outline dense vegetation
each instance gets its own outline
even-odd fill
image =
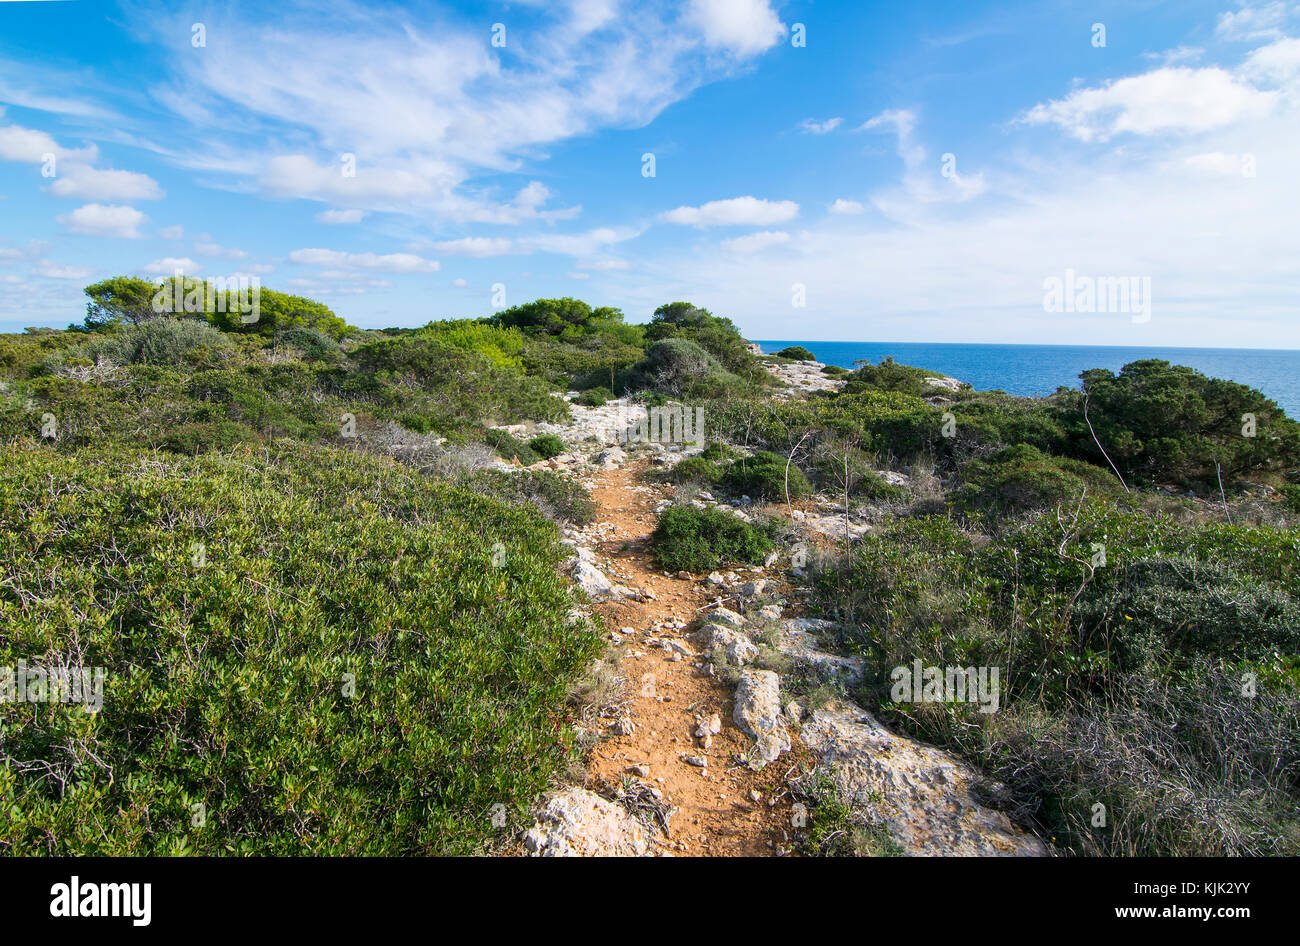
[[[853,482],[865,483],[859,501],[890,504],[863,539],[822,561],[814,576],[819,606],[842,625],[841,647],[864,658],[868,676],[858,696],[906,733],[960,750],[1007,787],[1012,812],[1069,851],[1110,854],[1292,854],[1300,852],[1300,553],[1295,500],[1300,457],[1296,424],[1257,391],[1158,361],[1135,362],[1119,372],[1086,371],[1081,388],[1042,399],[930,388],[924,371],[888,361],[859,367],[840,391],[800,401],[733,400],[715,406],[723,428],[736,442],[793,456],[831,496],[854,495]],[[975,704],[894,702],[891,671],[917,661],[936,667],[999,667],[1000,709],[988,716]],[[872,472],[876,464],[909,472],[911,491],[891,490]],[[1104,827],[1095,824],[1099,804],[1107,814]]]
[[[735,372],[753,361],[733,325],[692,307],[647,327],[624,324],[621,312],[569,299],[535,301],[486,319],[434,322],[417,329],[358,330],[316,301],[261,289],[259,318],[244,321],[234,299],[197,279],[163,281],[180,314],[157,310],[159,286],[126,276],[89,286],[86,320],[64,332],[38,329],[0,338],[0,544],[6,570],[0,589],[0,664],[105,667],[104,709],[96,715],[62,703],[5,704],[0,770],[0,851],[7,853],[116,854],[411,854],[472,853],[506,837],[492,828],[495,805],[518,817],[573,752],[566,716],[569,692],[600,646],[594,627],[569,617],[574,605],[555,522],[590,522],[595,504],[577,482],[542,469],[508,472],[489,468],[493,456],[527,465],[566,451],[554,434],[517,439],[498,425],[564,419],[563,391],[577,389],[593,404],[622,393],[677,394],[679,379],[648,370],[654,345],[704,346],[719,390],[750,389]],[[767,538],[742,536],[737,553],[751,555]]]
[[[59,704],[5,705],[0,784],[0,851],[76,853],[468,853],[490,844],[490,806],[520,812],[570,754],[565,694],[599,644],[592,628],[572,622],[556,524],[589,522],[595,506],[581,487],[542,468],[504,472],[493,459],[528,466],[567,451],[559,437],[510,433],[502,426],[564,419],[575,402],[682,400],[705,409],[709,447],[660,473],[684,491],[783,506],[820,495],[872,521],[862,540],[837,547],[813,569],[817,606],[843,626],[841,647],[864,658],[868,675],[859,697],[901,729],[960,751],[1005,785],[1013,814],[1079,854],[1300,853],[1300,539],[1300,428],[1260,392],[1155,359],[1083,374],[1081,387],[1034,399],[932,384],[933,373],[889,360],[833,372],[845,385],[807,398],[773,399],[773,381],[730,321],[683,301],[662,305],[645,326],[576,299],[540,299],[488,317],[361,331],[315,301],[262,289],[260,318],[251,322],[196,280],[172,280],[173,293],[198,300],[180,316],[156,313],[154,284],[122,277],[93,285],[82,325],[0,337],[0,539],[7,571],[0,582],[0,667],[24,659],[107,667],[105,711],[92,716]],[[652,541],[659,567],[698,573],[766,558],[777,529],[684,501],[665,510]],[[895,704],[889,672],[916,659],[935,666],[999,666],[1000,711],[953,703]],[[1104,830],[1091,824],[1096,804],[1109,813]],[[848,849],[875,849],[877,838],[861,836]]]
[[[434,854],[471,852],[492,830],[488,812],[495,803],[520,813],[570,750],[561,722],[566,686],[598,646],[591,629],[569,621],[570,593],[556,569],[561,554],[554,528],[538,516],[361,453],[280,443],[268,454],[162,458],[129,450],[81,451],[72,456],[16,444],[0,453],[0,542],[6,567],[0,666],[21,660],[106,667],[104,709],[93,716],[70,704],[5,705],[5,765],[0,770],[0,846],[6,853],[121,854]],[[497,541],[507,549],[500,567],[490,567]]]

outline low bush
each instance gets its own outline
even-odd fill
[[[988,457],[966,463],[960,473],[961,483],[952,496],[956,504],[967,511],[979,511],[997,515],[1012,514],[1078,500],[1086,489],[1093,494],[1108,491],[1117,485],[1112,474],[1081,461],[1049,456],[1026,443],[1001,449]]]
[[[727,467],[720,481],[723,488],[736,495],[743,495],[775,501],[784,501],[787,495],[793,500],[809,495],[812,491],[812,486],[803,472],[793,463],[787,464],[786,458],[768,451],[757,451],[752,456],[736,459]]]
[[[905,491],[886,482],[874,468],[869,458],[862,451],[851,448],[829,447],[820,451],[813,464],[813,470],[818,487],[842,497],[846,490],[851,498],[873,501],[897,500],[907,496]]]
[[[256,431],[239,422],[226,420],[194,422],[180,425],[168,434],[161,445],[167,450],[186,455],[196,455],[213,451],[223,451],[240,444],[255,443],[261,441]]]
[[[661,568],[672,573],[681,570],[696,573],[708,572],[727,565],[741,563],[760,564],[773,547],[770,538],[758,527],[716,507],[699,508],[687,505],[669,507],[660,516],[651,540],[656,561]]]
[[[467,474],[461,482],[469,489],[512,504],[531,504],[547,517],[561,523],[584,525],[593,521],[597,507],[590,495],[576,480],[545,470],[526,470],[515,472],[492,470],[479,470]]]
[[[491,447],[505,460],[512,460],[517,459],[523,466],[529,466],[538,462],[541,458],[528,444],[503,430],[489,428],[484,433],[484,440]]]
[[[119,364],[177,365],[191,352],[204,347],[212,349],[225,347],[230,344],[225,335],[205,322],[188,319],[159,318],[137,324],[124,325],[111,332],[96,336],[83,347],[87,356],[96,359],[103,357]]]
[[[815,357],[813,353],[803,346],[789,346],[776,353],[777,357],[800,361],[816,361]]]
[[[614,397],[613,393],[607,388],[601,387],[595,387],[583,391],[574,399],[575,403],[585,406],[592,407],[597,407],[602,406]]]
[[[533,513],[426,478],[412,469],[355,451],[295,446],[249,456],[158,459],[146,453],[84,451],[70,458],[42,448],[0,447],[0,551],[8,577],[0,588],[0,664],[103,667],[102,710],[91,715],[73,702],[5,704],[0,769],[0,849],[11,855],[205,856],[444,855],[479,853],[495,833],[486,813],[498,803],[519,819],[571,757],[573,740],[565,721],[567,690],[601,647],[597,634],[567,617],[573,606],[556,527]]]
[[[531,439],[528,443],[528,447],[538,456],[543,459],[550,459],[567,451],[566,443],[559,437],[553,434],[542,434]]]

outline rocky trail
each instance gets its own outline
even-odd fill
[[[612,736],[596,746],[588,773],[591,782],[617,786],[627,776],[661,791],[664,804],[675,810],[669,835],[655,840],[670,851],[709,856],[770,855],[790,848],[791,799],[781,777],[795,762],[754,771],[735,760],[751,750],[753,740],[733,723],[734,697],[729,688],[709,672],[707,658],[687,633],[705,609],[723,600],[716,585],[688,578],[667,577],[654,569],[646,542],[655,525],[655,501],[671,494],[641,483],[644,463],[595,474],[588,484],[599,507],[594,543],[600,561],[610,563],[609,577],[642,593],[595,606],[620,640],[622,673],[628,684],[624,715],[614,722]]]
[[[892,734],[864,709],[845,698],[831,698],[806,712],[784,692],[777,672],[758,668],[766,657],[849,692],[863,672],[860,660],[837,655],[822,644],[832,624],[796,615],[798,595],[788,565],[773,554],[765,565],[706,576],[667,575],[653,565],[648,541],[660,510],[673,500],[673,487],[646,482],[649,465],[672,462],[661,445],[649,444],[626,453],[617,446],[563,465],[588,488],[599,509],[591,526],[564,531],[575,551],[574,580],[591,598],[609,633],[617,694],[589,726],[598,727],[584,781],[549,794],[538,807],[536,822],[523,836],[526,853],[545,856],[777,856],[796,853],[807,813],[798,784],[811,777],[823,782],[890,838],[900,852],[912,855],[1043,855],[1051,852],[1045,844],[978,800],[991,790],[969,766],[948,752]],[[729,510],[705,493],[705,502]]]

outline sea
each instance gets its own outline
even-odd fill
[[[1001,390],[1017,396],[1038,396],[1052,393],[1059,387],[1079,387],[1079,373],[1090,368],[1106,368],[1118,372],[1124,365],[1137,360],[1155,358],[1191,367],[1211,377],[1229,379],[1257,389],[1276,402],[1291,418],[1300,418],[1300,351],[1240,349],[985,344],[759,340],[763,353],[773,353],[791,345],[800,345],[812,352],[819,362],[850,368],[859,360],[877,362],[889,355],[896,361],[941,373],[971,384],[976,390]]]

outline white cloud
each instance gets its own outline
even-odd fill
[[[0,160],[23,162],[37,164],[44,162],[47,154],[55,155],[56,163],[71,160],[94,161],[98,156],[98,150],[93,144],[79,150],[65,149],[46,133],[16,125],[0,126]]]
[[[588,268],[604,271],[617,271],[629,270],[632,268],[632,264],[626,260],[616,259],[594,261],[587,264]]]
[[[807,133],[818,135],[823,135],[828,133],[839,127],[842,122],[842,118],[838,117],[834,117],[821,122],[818,122],[811,118],[805,119],[800,125],[801,130]]]
[[[366,215],[364,211],[355,209],[347,210],[332,209],[315,214],[315,220],[320,223],[327,224],[359,224]]]
[[[568,278],[580,280],[585,280],[590,279],[590,274],[582,272],[571,271],[566,274]]]
[[[236,9],[210,13],[204,55],[167,58],[179,71],[151,92],[183,122],[222,119],[225,140],[171,155],[179,164],[253,178],[264,192],[278,197],[304,197],[359,209],[437,216],[452,221],[502,223],[573,218],[581,209],[571,205],[547,212],[533,197],[548,195],[540,183],[512,197],[473,182],[480,174],[516,173],[551,144],[610,128],[639,128],[701,85],[733,73],[741,60],[779,42],[784,30],[767,0],[694,0],[681,20],[676,7],[648,5],[632,9],[611,0],[581,0],[561,5],[531,4],[529,29],[512,33],[507,56],[490,47],[479,24],[440,20],[434,29],[414,22],[410,11],[338,1],[325,14],[292,4],[263,20]],[[170,22],[139,30],[142,41],[189,31],[189,14],[175,13]],[[356,176],[343,177],[338,156],[356,154]]]
[[[1019,119],[1028,124],[1056,124],[1081,141],[1106,140],[1124,131],[1145,136],[1166,133],[1197,133],[1264,116],[1271,111],[1278,97],[1276,92],[1257,89],[1222,68],[1165,67],[1144,74],[1111,81],[1101,87],[1080,89],[1063,99],[1035,106]]]
[[[1199,59],[1206,53],[1204,48],[1184,45],[1159,52],[1149,52],[1143,54],[1143,58],[1157,60],[1163,65],[1167,66]]]
[[[142,269],[147,274],[157,276],[171,276],[178,272],[187,275],[193,275],[203,270],[200,265],[188,257],[184,258],[169,257],[152,261]]]
[[[184,238],[184,226],[176,225],[160,229],[159,234],[163,239],[176,241]]]
[[[102,205],[95,202],[78,208],[71,213],[56,218],[58,222],[72,232],[85,235],[124,238],[139,238],[138,226],[145,220],[145,215],[132,207],[123,205]]]
[[[463,278],[458,278],[452,281],[452,286],[459,288],[463,288],[467,286],[468,282]]]
[[[144,174],[121,170],[104,170],[77,164],[65,164],[58,168],[58,174],[49,188],[49,193],[56,197],[95,200],[154,200],[163,198],[164,193],[155,180]]]
[[[782,231],[760,231],[755,233],[723,241],[721,247],[728,252],[745,255],[757,253],[775,246],[785,245],[790,242],[790,235]]]
[[[336,266],[351,269],[362,269],[404,274],[437,272],[440,268],[440,263],[412,254],[404,253],[380,255],[369,253],[357,254],[318,248],[294,250],[288,257],[291,262],[308,265]]]
[[[698,28],[709,46],[726,50],[740,56],[753,56],[765,51],[781,41],[785,34],[785,28],[767,0],[690,0],[685,18],[687,22]]]
[[[1300,38],[1285,38],[1252,51],[1238,71],[1244,77],[1254,82],[1267,85],[1277,84],[1283,86],[1283,92],[1295,94],[1300,78]]]
[[[1185,165],[1196,170],[1221,174],[1242,175],[1245,164],[1245,156],[1238,154],[1227,154],[1220,151],[1187,156],[1184,160]]]
[[[865,208],[860,202],[841,198],[837,198],[828,208],[828,212],[832,214],[843,215],[855,215],[862,214]]]
[[[760,226],[787,222],[798,215],[799,205],[792,201],[770,201],[749,196],[713,201],[697,207],[682,206],[661,215],[661,219],[673,223],[704,228],[716,226]]]
[[[246,258],[248,254],[242,250],[224,247],[202,237],[194,245],[195,252],[204,257],[215,257],[227,259],[239,259]]]
[[[617,228],[602,227],[580,233],[568,234],[543,234],[521,237],[518,242],[518,246],[527,252],[539,251],[584,258],[597,255],[607,248],[640,235],[641,231],[628,228]]]
[[[953,166],[949,167],[949,155],[931,165],[925,148],[917,142],[915,133],[919,118],[914,111],[903,109],[892,109],[883,112],[864,123],[859,130],[876,131],[892,131],[897,137],[897,152],[904,165],[903,184],[907,199],[920,202],[967,201],[984,193],[986,186],[982,173],[966,176],[955,170],[956,155],[951,156]]]
[[[86,266],[61,265],[46,261],[42,261],[32,268],[30,275],[53,279],[72,280],[84,280],[89,278],[95,271],[94,267]]]
[[[450,255],[459,255],[482,258],[502,255],[511,251],[512,243],[510,239],[502,238],[468,237],[456,240],[437,242],[432,245],[437,252]]]
[[[1216,34],[1227,39],[1250,40],[1265,38],[1273,38],[1281,35],[1280,28],[1288,17],[1289,11],[1286,3],[1277,0],[1258,7],[1248,5],[1237,11],[1229,11],[1221,14],[1216,25]]]
[[[32,240],[22,247],[0,247],[0,260],[20,260],[38,257],[49,247],[45,241]]]

